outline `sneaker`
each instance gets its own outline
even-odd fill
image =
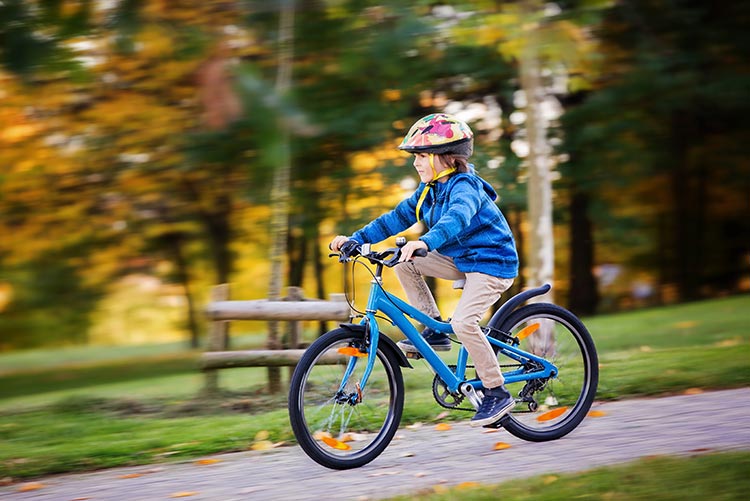
[[[435,351],[451,351],[451,341],[448,335],[444,333],[437,332],[430,328],[427,328],[422,331],[421,335]],[[418,353],[417,349],[410,340],[406,339],[398,342],[397,344],[405,353]]]
[[[516,401],[503,385],[492,389],[488,389],[484,391],[484,397],[477,412],[470,422],[471,427],[486,426],[496,423],[499,420],[514,408]]]

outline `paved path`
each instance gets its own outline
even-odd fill
[[[399,431],[396,438],[381,456],[368,465],[355,470],[331,471],[316,464],[297,447],[284,447],[265,452],[245,452],[214,456],[220,461],[204,465],[189,462],[155,466],[119,468],[93,473],[50,477],[37,481],[44,485],[35,491],[19,492],[19,485],[0,488],[0,500],[47,500],[62,501],[85,500],[164,500],[181,497],[192,500],[228,501],[233,500],[371,500],[412,493],[441,484],[449,486],[469,481],[491,483],[543,473],[579,471],[653,455],[685,455],[717,450],[750,449],[750,388],[653,399],[640,399],[594,405],[594,410],[603,411],[604,416],[587,418],[579,428],[565,438],[553,442],[539,443],[524,442],[501,430],[491,433],[469,427],[467,423],[454,423],[450,431],[435,431],[434,424]],[[507,450],[493,450],[498,441],[512,445]]]

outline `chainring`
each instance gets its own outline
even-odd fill
[[[458,393],[451,393],[445,384],[439,376],[435,374],[432,386],[433,396],[439,405],[445,408],[453,410],[476,411],[473,407],[469,408],[459,407],[465,398],[464,394]],[[456,369],[456,365],[449,365],[449,368]]]

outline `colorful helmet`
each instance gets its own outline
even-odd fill
[[[468,157],[473,153],[473,133],[466,123],[450,115],[442,113],[436,113],[424,117],[415,123],[404,138],[399,148],[410,153],[423,153],[444,154],[448,153]]]

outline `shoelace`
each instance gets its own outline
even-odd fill
[[[487,411],[499,401],[501,398],[493,395],[485,395],[479,408],[479,412]]]

